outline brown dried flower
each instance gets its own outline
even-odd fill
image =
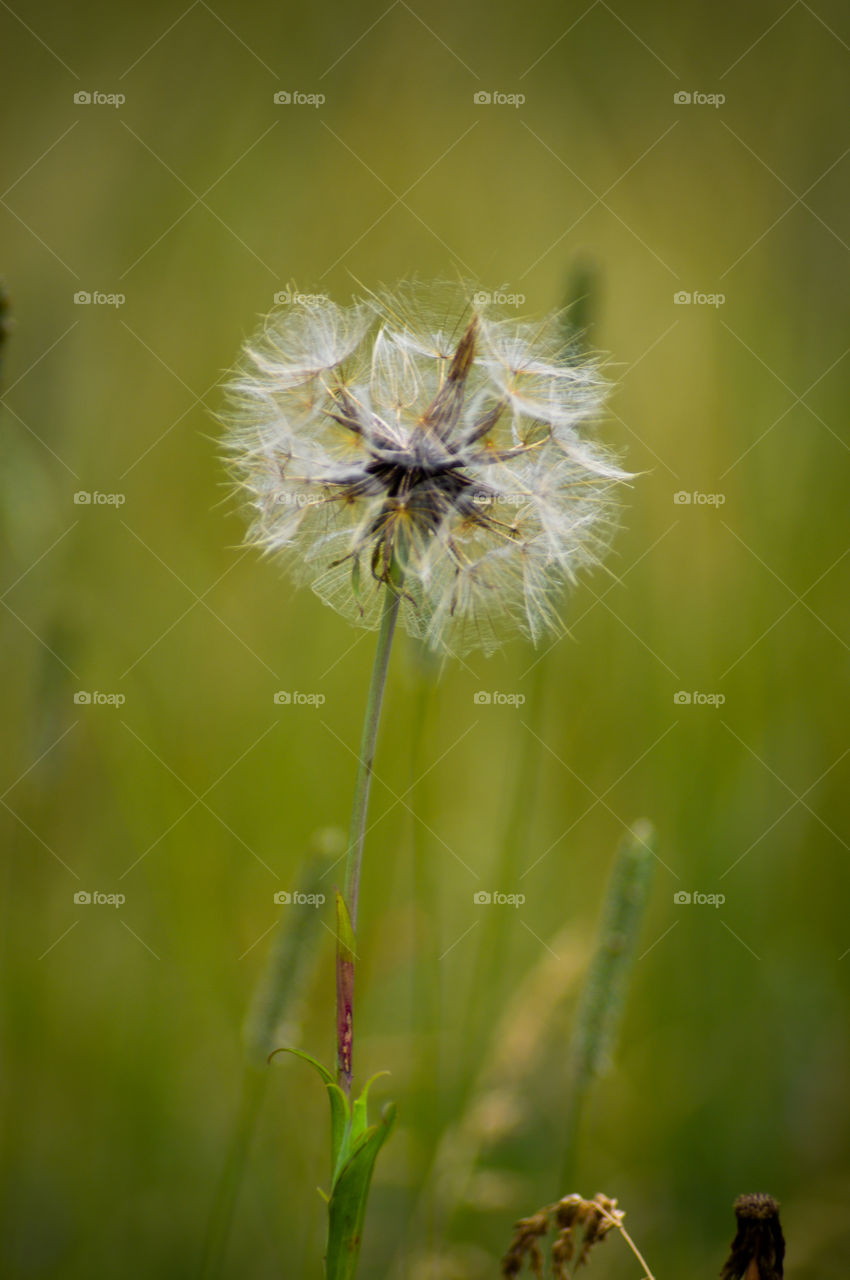
[[[785,1244],[779,1217],[779,1204],[770,1196],[761,1192],[739,1196],[733,1206],[737,1221],[737,1232],[731,1246],[731,1252],[721,1272],[721,1280],[782,1280]]]

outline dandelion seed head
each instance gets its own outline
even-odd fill
[[[605,553],[615,521],[615,487],[630,477],[593,435],[606,388],[595,363],[566,352],[558,314],[531,324],[476,305],[459,289],[404,284],[397,291],[340,306],[318,297],[276,309],[245,348],[243,359],[229,386],[226,447],[232,468],[252,510],[251,541],[286,561],[292,574],[352,622],[377,626],[385,584],[401,582],[401,617],[408,631],[436,648],[494,650],[508,631],[518,629],[535,640],[562,627],[557,609],[565,588]]]

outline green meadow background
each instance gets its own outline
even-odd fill
[[[347,822],[373,636],[356,631],[240,543],[243,528],[217,455],[219,384],[259,317],[292,288],[334,296],[408,276],[457,279],[525,298],[523,312],[542,312],[577,294],[616,385],[603,433],[636,470],[608,571],[595,573],[564,603],[571,634],[542,655],[517,638],[497,656],[429,665],[404,637],[393,654],[363,881],[356,1063],[358,1079],[386,1067],[373,1099],[399,1101],[399,1127],[379,1160],[362,1257],[362,1278],[495,1277],[515,1219],[568,1191],[616,1196],[656,1276],[716,1277],[733,1231],[732,1199],[762,1189],[781,1199],[793,1280],[845,1278],[850,1266],[848,787],[850,256],[850,19],[838,0],[676,6],[655,2],[289,4],[15,0],[0,6],[3,69],[2,265],[12,312],[3,366],[2,436],[3,1207],[2,1274],[16,1278],[193,1277],[243,1089],[242,1023],[279,931],[307,938],[279,1039],[332,1057],[332,911],[276,904],[273,894],[295,890],[310,848],[334,849]],[[329,1139],[324,1090],[304,1064],[279,1059],[269,1068],[221,1275],[319,1278]],[[567,1049],[575,1004],[618,841],[639,816],[657,825],[660,854],[618,1046],[591,1099],[571,1185],[563,1185]],[[636,1262],[612,1239],[590,1265],[599,1276],[637,1276]],[[521,906],[477,905],[475,893],[523,893]],[[273,702],[277,690],[323,695],[323,705]],[[125,896],[121,905],[74,902],[78,892]],[[676,893],[724,895],[722,905],[675,902]],[[123,303],[75,303],[76,293],[123,295]],[[77,94],[123,95],[124,102],[74,102]]]

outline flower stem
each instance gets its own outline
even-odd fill
[[[376,742],[392,644],[402,595],[400,575],[392,573],[386,584],[377,644],[364,721],[352,809],[345,877],[344,897],[352,932],[356,933],[360,878]],[[337,1055],[339,1084],[349,1093],[351,1082],[351,1040],[353,1017],[353,958],[346,945],[338,940],[337,957],[337,1024],[338,1034]],[[339,981],[343,964],[347,966],[344,983]],[[347,1029],[347,1040],[342,1037],[342,1028]]]
[[[634,1242],[624,1227],[621,1220],[614,1216],[607,1210],[603,1206],[599,1206],[601,1212],[608,1221],[617,1229],[644,1271],[644,1280],[655,1280],[655,1279],[646,1261]]]

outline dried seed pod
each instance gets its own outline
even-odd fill
[[[731,1246],[731,1252],[721,1272],[721,1280],[782,1280],[785,1244],[779,1217],[779,1204],[770,1196],[761,1192],[739,1196],[733,1206],[737,1221],[737,1232]]]

